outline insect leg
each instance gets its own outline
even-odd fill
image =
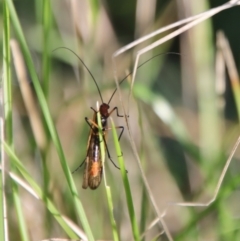
[[[120,136],[119,134],[118,140],[119,142],[124,131],[124,127],[122,126],[116,126],[118,127],[114,127],[117,128],[121,129]]]
[[[89,149],[88,147],[87,154],[87,155],[83,161],[72,173],[72,174],[79,170],[86,161],[86,165],[88,165],[87,161],[88,162],[87,158],[88,158]],[[85,119],[88,124],[93,131],[92,123],[93,125],[94,123],[94,122],[86,117]]]
[[[115,107],[110,111],[109,116],[113,113],[113,111],[117,110],[116,111],[117,115],[119,117],[124,117],[124,115],[120,115],[118,111],[118,107]],[[129,117],[128,115],[127,117]]]
[[[93,120],[89,119],[86,117],[85,116],[85,120],[92,130],[94,130],[93,126],[95,126],[96,128],[100,128],[99,127]],[[118,140],[119,142],[124,131],[124,127],[122,126],[116,126],[118,127],[114,127],[117,128],[122,129],[118,138]],[[109,130],[112,128],[108,128],[104,129],[104,127],[102,130],[103,132],[107,130]],[[110,113],[109,116],[115,109],[117,110],[119,110],[118,109],[116,106]],[[119,115],[117,116],[122,117],[124,116],[120,116]],[[117,111],[117,112],[118,115],[118,111]]]
[[[118,140],[119,142],[124,131],[124,126],[116,126],[115,129],[121,129],[120,136],[119,134]],[[110,128],[106,128],[102,130],[104,131],[110,130],[113,128],[108,127]]]
[[[87,158],[87,156],[83,161],[72,173],[73,174],[80,169],[85,162]]]
[[[103,137],[104,143],[106,148],[108,157],[115,167],[120,170],[120,168],[115,164],[110,155],[106,141],[104,135]]]
[[[120,169],[115,163],[112,159],[109,152],[108,147],[106,143],[105,137],[103,136],[104,143],[107,151],[108,157],[112,163],[116,168],[120,170]],[[127,169],[126,172],[127,173],[128,173]]]
[[[117,128],[121,128],[122,129],[120,134],[118,138],[119,143],[121,138],[121,137],[124,131],[124,127],[122,126],[116,126],[115,129]],[[113,128],[107,128],[102,131],[110,130]],[[123,153],[120,155],[123,156]],[[119,155],[118,157],[120,157]]]
[[[92,120],[86,117],[85,116],[85,120],[92,130],[95,131],[94,128],[95,127],[98,128],[100,127]],[[93,126],[94,126],[94,127],[93,127]]]
[[[92,106],[91,108],[96,114],[97,112]]]

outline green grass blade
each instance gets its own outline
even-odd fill
[[[4,35],[3,42],[4,64],[3,90],[4,94],[3,93],[4,99],[4,120],[5,141],[11,146],[13,146],[13,130],[12,107],[12,90],[11,67],[11,63],[10,40],[10,27],[9,10],[5,1],[3,6],[4,15],[4,24],[3,37]],[[19,226],[20,236],[23,241],[29,241],[28,233],[24,217],[20,199],[17,185],[13,182],[11,182],[12,191],[15,209],[17,213],[17,217]],[[8,229],[7,225],[8,218],[7,213],[4,209],[8,209],[6,208],[7,203],[2,202],[3,206],[4,204],[3,210],[4,217],[3,221],[4,225],[4,230],[0,232],[2,234],[5,236],[2,240],[8,240]],[[3,186],[2,190],[4,191],[5,181],[4,175],[2,172],[2,176],[1,180],[2,182],[1,186]],[[7,158],[3,157],[2,163],[3,171],[5,173],[5,167],[4,169],[6,159]]]
[[[69,237],[73,238],[77,238],[76,234],[71,230],[62,218],[61,214],[59,212],[49,198],[46,198],[42,190],[32,178],[20,161],[14,153],[10,146],[5,143],[4,142],[4,147],[6,151],[11,159],[11,160],[14,165],[19,171],[27,181],[38,196],[45,202],[46,206],[48,209],[53,215],[59,223],[61,226],[69,236]]]
[[[4,30],[3,37],[4,35],[3,42],[4,63],[4,76],[3,81],[4,101],[4,105],[5,125],[5,133],[7,142],[11,144],[11,146],[13,142],[12,125],[12,97],[11,76],[11,69],[10,65],[11,61],[10,46],[10,28],[9,15],[9,11],[4,1]]]
[[[50,69],[51,64],[50,59],[49,46],[49,42],[51,26],[51,14],[52,16],[51,9],[51,1],[47,0],[44,0],[43,3],[42,13],[43,23],[43,67],[42,75],[43,79],[43,90],[47,99],[48,95],[49,83]]]
[[[97,118],[98,124],[97,122],[99,129],[99,139],[100,143],[101,157],[103,163],[105,160],[105,144],[103,140],[103,138],[102,125],[100,112],[98,110],[97,114]],[[97,110],[99,109],[99,105],[97,101]]]
[[[112,199],[111,190],[109,186],[105,186],[106,190],[108,204],[110,219],[112,228],[113,238],[114,241],[119,241],[119,236],[117,230],[117,228],[113,213],[113,204]]]
[[[3,77],[4,85],[10,82],[10,58],[9,39],[10,30],[9,19],[9,14],[8,9],[5,2],[3,2],[3,17],[4,19],[3,34]],[[8,233],[4,232],[8,230],[6,219],[7,219],[6,212],[7,208],[6,205],[5,185],[6,181],[5,174],[6,159],[4,159],[3,150],[1,144],[1,160],[2,170],[0,173],[0,206],[0,239],[3,240],[8,239]],[[3,128],[3,122],[1,118],[0,135],[1,135],[1,140],[5,134],[3,134],[5,131],[7,136],[11,131],[11,127],[5,130]],[[1,102],[1,107],[4,108],[2,103]],[[6,99],[5,93],[4,94],[4,99],[5,97]],[[0,89],[2,90],[2,94],[4,90]],[[4,100],[3,102],[5,102],[5,99]],[[8,104],[9,106],[9,103],[5,103]],[[11,121],[11,118],[7,118],[10,119]],[[11,133],[10,136],[12,136]]]
[[[237,112],[239,121],[240,121],[240,88],[239,79],[238,81],[234,80],[231,80],[232,84],[232,87],[234,98],[236,105]]]
[[[109,186],[107,186],[106,176],[105,173],[105,168],[103,174],[104,177],[106,194],[107,196],[108,207],[110,218],[112,228],[113,238],[114,241],[119,241],[119,236],[117,230],[116,223],[114,218],[113,209],[113,203],[112,199],[111,190]],[[99,127],[99,137],[100,143],[101,157],[104,167],[105,157],[105,144],[103,140],[102,125],[101,120],[101,116],[99,111],[97,114],[98,125]],[[99,109],[98,107],[97,105],[97,109]]]
[[[0,189],[1,187],[0,196],[0,240],[4,240],[4,233],[5,235],[4,228],[4,194],[5,196],[4,181],[3,183],[4,178],[2,176],[2,170],[0,173]]]
[[[53,142],[58,154],[62,168],[64,172],[66,178],[72,195],[75,207],[84,229],[87,235],[89,240],[94,240],[88,221],[81,202],[80,202],[76,187],[73,180],[71,173],[68,167],[64,153],[61,145],[60,140],[50,114],[46,100],[43,92],[36,72],[34,66],[31,56],[18,19],[15,9],[11,0],[6,0],[8,5],[10,14],[12,21],[14,27],[23,52],[24,58],[30,74],[38,99],[45,120]]]
[[[118,139],[118,138],[114,123],[113,122],[111,118],[112,129],[113,133],[113,137],[117,155],[121,172],[123,182],[124,186],[125,193],[127,202],[128,210],[130,218],[134,240],[140,240],[139,229],[138,230],[137,220],[135,214],[132,197],[131,191],[127,174],[124,162],[122,153]]]
[[[141,234],[145,232],[147,220],[149,209],[149,205],[147,192],[143,183],[142,187],[141,204],[140,224],[140,232]],[[144,136],[143,119],[142,113],[139,103],[138,106],[138,112],[139,114],[138,121],[141,132],[141,139],[140,157],[143,168],[145,169],[146,167],[145,148],[144,149],[145,143],[145,138],[142,138]],[[145,239],[144,237],[140,240],[144,241]],[[141,236],[142,238],[142,235]]]
[[[12,181],[11,183],[12,187],[12,191],[13,195],[14,203],[16,210],[19,224],[19,228],[22,240],[25,241],[29,241],[30,239],[28,235],[28,233],[27,226],[25,221],[23,212],[21,202],[21,196],[20,198],[17,184]]]

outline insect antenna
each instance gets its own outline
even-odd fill
[[[59,49],[64,49],[68,50],[74,54],[80,61],[86,69],[92,78],[97,88],[99,95],[101,99],[102,103],[104,103],[103,100],[99,87],[96,80],[95,79],[93,75],[82,59],[73,51],[70,49],[66,47],[59,47],[55,49],[51,52],[53,52]]]
[[[104,103],[99,87],[96,80],[95,79],[93,75],[82,59],[73,51],[70,49],[66,47],[58,47],[51,52],[53,52],[59,49],[64,49],[68,50],[74,54],[80,61],[86,69],[92,78],[97,88],[99,95],[101,99],[102,103]],[[167,53],[161,53],[152,57],[141,64],[136,68],[138,69],[151,60],[159,56],[160,56],[165,54]],[[123,78],[119,83],[119,85],[121,85],[123,81],[127,79],[133,72],[131,72]],[[117,88],[116,88],[110,98],[108,102],[108,106],[109,105],[111,101],[117,90]],[[172,52],[168,52],[167,54],[180,55],[181,55],[180,53]]]
[[[138,69],[151,60],[159,56],[166,54],[167,53],[161,53],[159,54],[158,54],[152,57],[141,64],[136,68]],[[131,72],[125,76],[119,83],[120,86],[124,80],[128,78],[126,77],[128,77],[134,72]],[[108,106],[109,105],[111,101],[117,90],[117,88],[116,88],[110,98],[108,102]],[[168,52],[167,54],[180,55],[181,57],[181,54],[180,53],[172,52]]]

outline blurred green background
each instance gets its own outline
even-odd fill
[[[240,240],[239,224],[239,151],[235,154],[215,202],[207,207],[180,207],[169,203],[185,202],[206,203],[212,198],[220,175],[232,148],[239,134],[239,108],[237,98],[238,84],[234,85],[227,72],[219,73],[216,67],[218,50],[217,39],[220,30],[224,33],[229,42],[236,67],[239,68],[240,54],[240,31],[239,27],[240,7],[234,7],[218,14],[188,31],[141,56],[139,64],[159,54],[164,53],[148,62],[138,69],[132,93],[129,99],[130,89],[129,78],[120,85],[122,102],[129,116],[129,125],[142,165],[156,204],[161,211],[167,209],[164,219],[174,240]],[[97,89],[90,75],[76,57],[69,50],[56,48],[67,47],[83,59],[97,81],[105,103],[109,100],[115,88],[112,54],[121,47],[155,30],[179,20],[221,5],[227,2],[218,0],[206,1],[125,1],[110,1],[22,0],[13,2],[44,94],[69,167],[71,171],[77,168],[85,158],[89,129],[84,117],[92,118],[92,109],[100,99]],[[26,97],[20,86],[15,64],[11,62],[11,82],[13,123],[12,128],[13,145],[17,156],[36,182],[40,185],[46,197],[50,198],[61,213],[75,222],[82,228],[82,224],[75,210],[70,191],[48,128],[39,99],[29,71],[29,67],[25,56],[24,61],[27,72],[27,82],[33,98]],[[116,125],[125,125],[125,131],[120,142],[127,170],[140,234],[144,233],[156,216],[148,194],[143,184],[142,176],[130,144],[125,118],[117,118],[114,112],[113,118]],[[30,240],[41,240],[54,237],[63,238],[69,237],[56,221],[43,202],[36,199],[20,186],[17,193]],[[72,175],[95,240],[112,240],[112,229],[103,182],[96,191],[82,189],[83,167]],[[107,158],[105,164],[107,180],[112,192],[113,212],[120,240],[134,240],[133,236],[120,172]],[[171,31],[159,35],[137,46],[116,58],[119,81],[132,71],[137,51],[166,35]],[[21,221],[17,218],[11,182],[8,177],[6,189],[10,240],[23,240]],[[166,234],[159,235],[162,231],[161,225],[154,225],[141,240],[168,240]],[[26,105],[31,102],[41,126],[34,129],[29,110]],[[10,11],[10,38],[19,42],[19,38]],[[117,163],[111,131],[108,132],[108,146],[113,160]],[[124,112],[117,92],[110,104],[111,108],[118,106],[120,113]],[[6,21],[4,0],[1,5],[0,23],[3,30]],[[38,135],[43,136],[43,146],[39,146]],[[11,52],[11,59],[15,58],[16,52]],[[3,35],[0,35],[1,46],[3,46]],[[2,105],[3,112],[5,107],[5,101]],[[1,58],[1,67],[5,58]]]

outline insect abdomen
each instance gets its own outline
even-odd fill
[[[102,177],[102,163],[101,161],[99,162],[93,162],[91,166],[89,168],[89,175],[88,184],[91,189],[95,189],[100,185]]]

